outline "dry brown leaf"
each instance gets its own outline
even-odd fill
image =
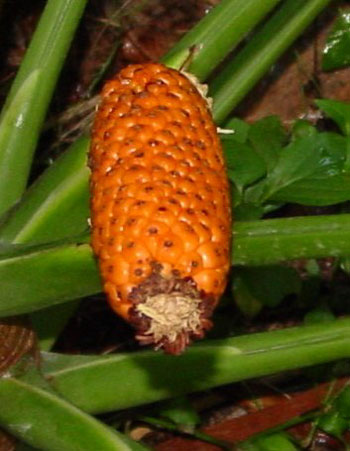
[[[25,354],[33,349],[35,344],[35,337],[34,333],[30,328],[22,319],[16,318],[0,319],[0,375],[5,372],[21,358]]]

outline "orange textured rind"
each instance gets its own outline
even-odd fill
[[[106,294],[113,309],[129,321],[132,306],[131,292],[151,276],[155,262],[160,264],[160,273],[165,279],[173,276],[191,279],[199,292],[210,298],[215,305],[225,288],[230,262],[230,239],[231,221],[229,188],[220,141],[206,101],[191,80],[181,73],[160,64],[129,65],[104,86],[101,101],[94,122],[89,162],[91,169],[91,201],[92,247],[98,259]]]

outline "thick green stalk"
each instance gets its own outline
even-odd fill
[[[272,374],[282,371],[324,363],[350,356],[350,318],[321,324],[248,335],[222,340],[210,340],[191,347],[183,355],[175,357],[152,351],[137,352],[132,354],[119,354],[112,356],[75,356],[48,354],[43,354],[43,371],[53,385],[65,398],[84,410],[95,413],[104,412],[148,403],[225,384]]]
[[[10,248],[0,256],[0,278],[2,282],[0,294],[0,317],[31,312],[70,300],[101,292],[101,285],[96,263],[89,245],[85,243],[91,239],[88,234],[75,240],[78,244],[67,241],[60,244],[53,245]],[[255,266],[276,263],[287,260],[302,258],[340,257],[350,255],[350,214],[342,215],[285,218],[236,223],[234,227],[233,248],[233,261],[235,265]]]
[[[100,277],[89,244],[71,244],[51,247],[26,247],[10,257],[4,255],[0,263],[0,277],[2,289],[0,293],[0,316],[6,316],[15,315],[21,312],[31,312],[62,303],[69,300],[81,298],[101,291]],[[7,298],[5,302],[5,292]]]
[[[77,26],[86,4],[86,0],[48,0],[47,4],[43,13],[7,99],[0,118],[0,216],[18,200],[24,192],[27,182],[34,152],[44,118],[58,77]]]
[[[215,120],[220,124],[233,109],[285,51],[325,7],[329,4],[330,0],[288,0],[256,35],[252,37],[244,48],[225,68],[212,82],[210,86],[210,95],[214,97],[213,113]]]
[[[84,137],[79,139],[48,168],[36,181],[24,195],[21,201],[9,214],[6,221],[0,229],[0,240],[17,244],[32,243],[43,243],[77,235],[88,228],[89,204],[88,199],[89,195],[87,187],[89,172],[87,165],[87,149],[90,141]],[[66,323],[77,307],[78,301],[53,306],[48,309],[32,312],[31,321],[39,340],[41,350],[49,350]]]
[[[147,449],[114,431],[53,393],[33,384],[33,381],[28,382],[7,376],[0,379],[0,424],[11,433],[36,449],[52,451],[139,451]]]
[[[234,231],[233,263],[239,265],[263,265],[301,258],[319,258],[331,256],[337,257],[350,255],[350,214],[339,215],[285,218],[235,223]]]
[[[190,63],[187,70],[196,75],[200,80],[204,80],[212,71],[227,55],[268,12],[281,0],[223,0],[214,8],[169,51],[162,59],[163,62],[171,67],[180,68],[187,59]]]
[[[0,229],[0,240],[16,244],[29,243],[43,243],[58,240],[79,234],[88,228],[87,219],[89,215],[89,195],[87,187],[89,172],[87,165],[87,152],[89,140],[84,137],[79,139],[48,168],[25,193],[21,201],[10,213],[6,221]]]

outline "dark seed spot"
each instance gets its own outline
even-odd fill
[[[154,147],[160,144],[160,142],[156,140],[152,139],[151,138],[148,142],[148,144],[152,147]]]
[[[141,276],[143,273],[142,269],[138,268],[136,270],[135,268],[134,274],[137,276]]]
[[[191,264],[192,267],[198,267],[198,262],[196,261],[192,261]]]
[[[196,141],[195,144],[195,146],[203,150],[206,148],[206,147],[203,141]]]
[[[143,125],[141,124],[136,124],[131,127],[131,128],[136,131],[138,131],[142,129],[143,127]]]
[[[181,111],[183,114],[184,115],[188,118],[190,115],[191,114],[187,113],[189,112],[183,109],[181,109]]]
[[[149,233],[152,234],[157,234],[158,230],[156,227],[150,227],[148,230]]]
[[[143,91],[141,92],[136,94],[135,96],[138,98],[145,98],[149,96],[149,93],[145,91]]]
[[[169,240],[168,240],[164,242],[164,246],[167,247],[172,247],[173,246],[173,242]]]
[[[166,207],[159,207],[158,210],[159,211],[163,212],[168,210],[167,209]]]
[[[131,248],[134,247],[135,243],[133,241],[129,241],[126,245],[127,248]]]

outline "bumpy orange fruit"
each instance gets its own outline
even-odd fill
[[[129,65],[103,87],[102,100],[95,117],[90,155],[91,179],[91,195],[92,247],[98,259],[105,290],[112,308],[136,328],[136,337],[141,343],[150,344],[177,355],[194,339],[203,337],[205,331],[211,327],[210,316],[225,288],[230,262],[230,237],[231,221],[229,188],[221,146],[207,103],[191,80],[185,75],[162,64]]]

